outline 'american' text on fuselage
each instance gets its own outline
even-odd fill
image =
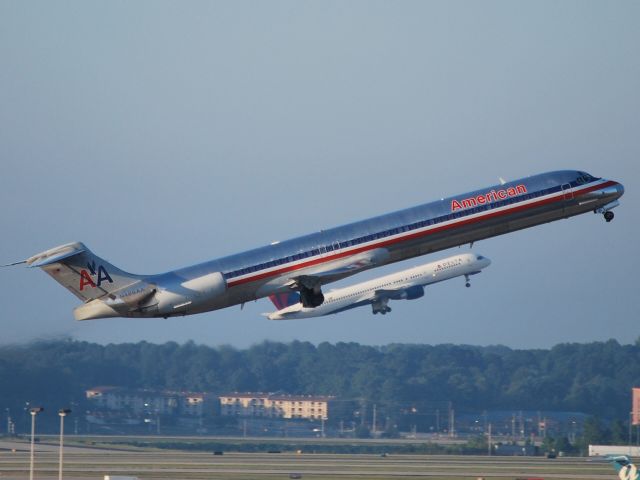
[[[480,205],[493,202],[494,201],[503,200],[509,197],[514,197],[518,195],[527,193],[526,185],[520,184],[516,186],[498,190],[492,190],[487,193],[464,199],[460,201],[453,199],[451,203],[451,211],[455,211],[461,209],[471,208]]]

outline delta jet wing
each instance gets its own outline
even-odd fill
[[[411,300],[421,298],[424,294],[424,289],[423,285],[413,285],[406,287],[402,287],[395,289],[384,289],[376,290],[373,296],[371,304],[372,306],[372,313],[375,314],[380,313],[384,315],[392,310],[388,306],[389,300]]]

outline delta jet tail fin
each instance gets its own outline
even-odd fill
[[[277,310],[281,310],[292,305],[294,305],[300,302],[300,293],[296,291],[278,294],[270,295],[269,298],[275,306]]]
[[[141,277],[122,271],[94,254],[82,242],[75,242],[53,248],[33,256],[24,262],[31,267],[39,267],[79,298],[85,302],[107,296],[140,280]]]

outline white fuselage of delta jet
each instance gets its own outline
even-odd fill
[[[334,314],[361,306],[371,305],[373,314],[379,313],[385,314],[390,311],[388,304],[389,300],[410,300],[419,298],[423,296],[425,286],[462,276],[466,276],[468,285],[468,277],[478,273],[492,262],[487,258],[470,252],[453,256],[343,288],[326,292],[323,304],[314,308],[305,308],[299,302],[266,315],[270,320],[288,320],[310,318]]]

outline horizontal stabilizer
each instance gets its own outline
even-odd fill
[[[35,255],[24,261],[31,267],[41,267],[55,263],[81,253],[87,251],[86,246],[80,242],[75,242],[53,248],[44,252]]]
[[[268,313],[262,313],[261,315],[266,317],[270,320],[290,320],[294,319],[296,314],[297,314],[301,311],[297,309],[290,311],[279,311]]]

